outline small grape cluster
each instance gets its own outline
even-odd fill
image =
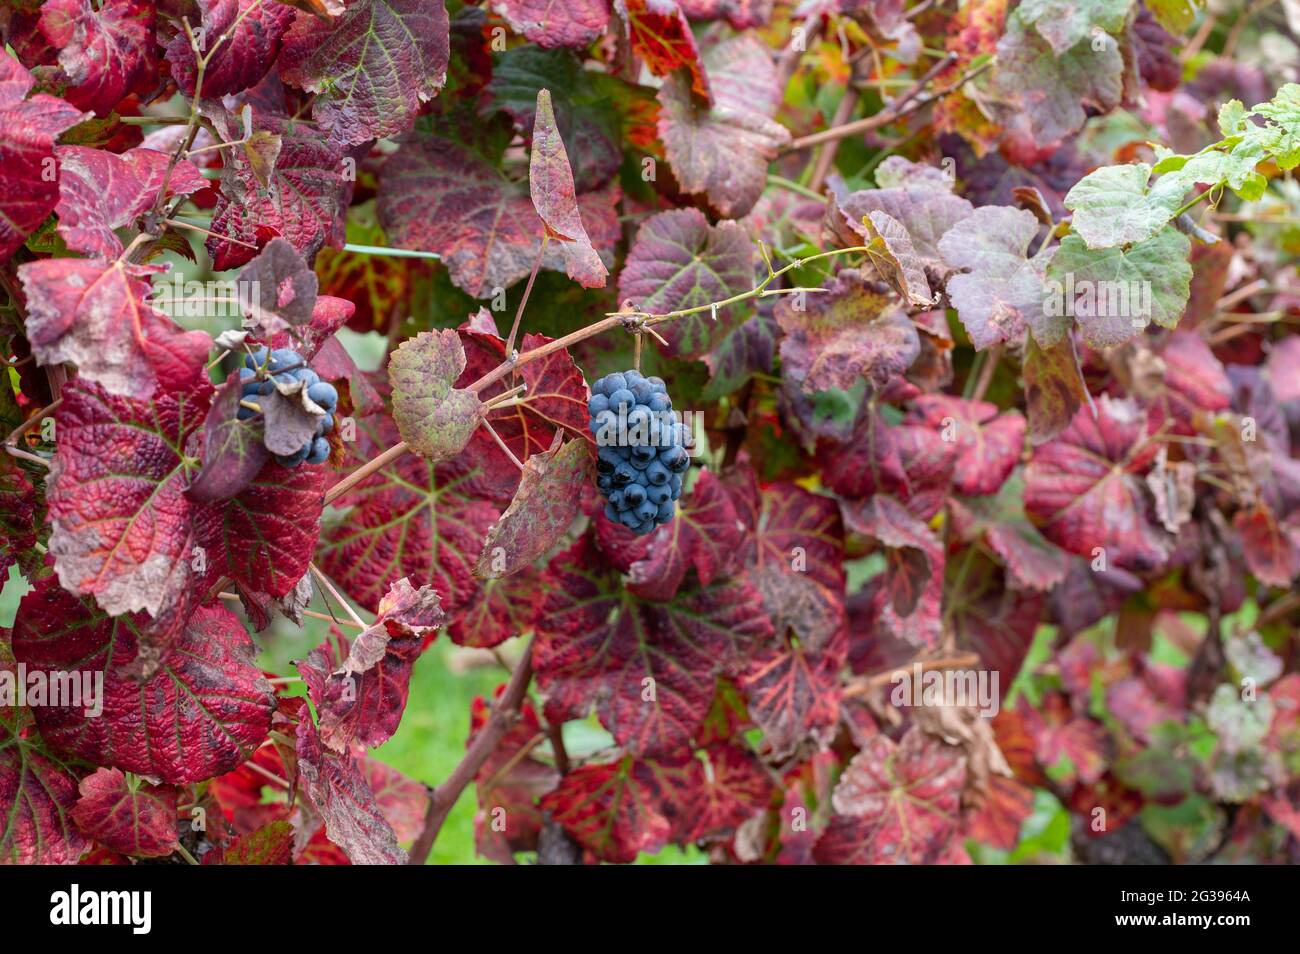
[[[690,465],[689,434],[685,426],[676,419],[663,380],[657,377],[646,377],[636,370],[612,373],[595,382],[589,404],[590,428],[598,443],[597,484],[607,502],[604,515],[642,536],[673,519],[682,484],[682,474]]]
[[[252,401],[272,393],[276,382],[287,385],[297,380],[305,382],[307,396],[327,412],[317,424],[316,434],[292,455],[274,455],[278,464],[291,469],[303,463],[313,465],[324,463],[330,455],[330,446],[326,436],[333,428],[338,395],[334,386],[321,380],[317,374],[297,352],[286,348],[275,349],[268,354],[264,346],[245,356],[245,366],[240,372],[243,399]],[[239,419],[246,420],[258,412],[241,404],[238,413]]]

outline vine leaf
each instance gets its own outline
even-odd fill
[[[405,577],[392,586],[379,604],[378,619],[349,645],[337,627],[331,627],[331,634],[298,667],[308,686],[317,709],[320,737],[328,747],[342,754],[358,744],[373,749],[391,738],[398,727],[407,702],[412,665],[446,620],[436,592],[426,585],[416,590]]]
[[[31,710],[11,699],[0,710],[0,792],[5,808],[0,820],[0,864],[75,864],[87,847],[86,840],[72,819],[71,812],[78,798],[77,773],[73,766],[54,755],[41,737],[28,731],[33,718]],[[0,629],[0,677],[11,687],[16,685],[19,675],[11,648],[11,635],[8,629]]]
[[[271,238],[282,236],[309,261],[327,241],[339,246],[343,240],[342,212],[353,186],[345,176],[345,155],[314,129],[263,109],[252,108],[254,135],[279,137],[279,151],[270,170],[255,147],[226,149],[221,184],[206,245],[216,271],[236,268],[249,262]],[[234,117],[205,102],[205,107],[225,142],[235,142],[244,139],[242,124]]]
[[[320,567],[356,601],[374,613],[390,585],[403,577],[427,582],[438,591],[444,611],[454,618],[472,599],[479,585],[471,571],[487,531],[500,514],[496,507],[476,491],[483,472],[466,454],[436,466],[410,453],[373,475],[335,503],[347,509],[346,516],[332,521],[322,537]],[[399,441],[397,427],[387,415],[375,415],[357,420],[357,442],[348,446],[347,466],[357,467]]]
[[[920,353],[920,339],[915,327],[890,297],[875,292],[865,285],[861,273],[853,269],[840,272],[824,294],[815,294],[802,303],[784,299],[775,306],[775,318],[785,334],[780,345],[783,374],[806,392],[852,389],[861,378],[877,391],[910,367]]]
[[[120,257],[125,247],[114,231],[133,223],[155,204],[171,160],[164,153],[148,148],[131,149],[119,156],[105,150],[76,146],[59,146],[55,150],[59,166],[59,199],[56,208],[58,231],[70,249],[109,259]],[[179,160],[172,169],[166,185],[168,196],[189,195],[208,186],[197,168],[187,160]]]
[[[351,0],[341,17],[328,23],[300,10],[283,38],[279,66],[282,80],[313,94],[312,117],[328,132],[332,143],[349,146],[410,131],[421,105],[434,97],[444,84],[450,55],[449,20],[443,0]]]
[[[734,564],[745,530],[721,482],[712,472],[705,470],[699,473],[689,493],[681,502],[675,519],[646,536],[638,537],[620,524],[613,523],[602,515],[597,521],[597,538],[601,548],[628,577],[627,589],[646,600],[671,601],[686,579],[689,570],[693,568],[700,583],[706,585],[727,574]]]
[[[448,626],[448,636],[458,645],[480,648],[490,648],[532,629],[538,605],[535,600],[541,584],[541,573],[530,566],[509,576],[484,579],[466,607]]]
[[[961,533],[967,540],[983,532],[992,550],[1005,562],[1009,572],[1021,586],[1045,592],[1063,582],[1069,570],[1070,558],[1066,552],[1047,540],[1029,520],[1025,512],[1025,483],[1023,470],[1016,469],[1006,480],[995,496],[954,501],[954,514]]]
[[[177,849],[178,790],[172,786],[153,785],[141,780],[130,780],[117,768],[101,768],[79,782],[80,797],[71,814],[83,833],[110,850],[134,857],[154,858],[167,856]]]
[[[768,50],[752,35],[745,34],[723,41],[703,57],[714,98],[712,108],[702,108],[695,97],[699,90],[681,72],[667,76],[658,94],[661,111],[657,125],[672,172],[685,192],[703,195],[724,218],[737,218],[749,213],[765,189],[768,165],[790,140],[790,132],[773,118],[783,99],[776,68]]]
[[[1087,118],[1086,107],[1093,107],[1105,113],[1120,103],[1123,90],[1123,59],[1116,41],[1107,37],[1099,49],[1094,49],[1091,38],[1082,40],[1059,55],[1047,40],[1026,26],[1020,10],[1007,17],[1007,28],[997,47],[998,69],[994,79],[994,89],[1016,105],[1018,114],[1022,112],[1035,142],[1046,147],[1081,129]]]
[[[519,572],[549,551],[563,536],[578,516],[584,488],[592,482],[595,473],[587,441],[576,439],[563,443],[562,434],[557,430],[551,451],[533,454],[526,460],[519,486],[509,506],[489,531],[473,573],[481,579],[499,578]]]
[[[1036,448],[1026,470],[1025,511],[1040,523],[1048,539],[1070,552],[1093,559],[1104,550],[1107,565],[1141,571],[1163,567],[1172,547],[1169,535],[1151,522],[1144,484],[1139,475],[1152,463],[1159,447],[1146,441],[1146,417],[1127,401],[1103,396],[1098,402],[1098,416],[1081,408],[1068,428],[1054,440]]]
[[[646,219],[638,230],[619,277],[619,299],[631,302],[637,310],[652,314],[661,314],[709,305],[750,290],[754,282],[755,247],[746,230],[738,223],[725,221],[713,226],[696,208],[664,211]],[[746,316],[738,305],[713,312],[707,310],[675,320],[664,329],[672,353],[687,357],[707,355],[724,335],[742,325]]]
[[[159,386],[170,391],[194,385],[200,377],[213,341],[205,331],[184,331],[147,301],[151,289],[146,278],[162,270],[159,266],[137,266],[118,260],[60,258],[39,260],[19,267],[19,277],[28,300],[27,330],[34,353],[41,364],[76,363],[81,377],[103,386],[108,393],[142,399],[150,397]]]
[[[302,718],[298,725],[296,735],[296,753],[303,793],[323,820],[328,839],[344,851],[353,864],[405,864],[407,854],[398,846],[395,833],[384,815],[362,770],[362,764],[349,753],[338,753],[326,748],[310,718]]]
[[[956,830],[960,809],[959,798],[968,771],[961,750],[925,733],[914,725],[897,745],[884,733],[873,736],[847,767],[831,795],[836,814],[814,851],[821,863],[894,864],[930,864],[943,855]]]
[[[237,419],[242,393],[242,382],[238,372],[233,372],[217,391],[204,421],[202,467],[186,492],[190,499],[201,505],[215,503],[236,495],[252,482],[271,455],[264,445],[260,421]]]
[[[393,416],[404,441],[427,461],[435,462],[456,456],[465,448],[483,416],[484,409],[478,395],[472,390],[455,388],[454,384],[466,367],[466,355],[458,333],[450,328],[438,331],[424,332],[404,342],[390,355],[388,369],[389,381],[393,394]]]
[[[435,136],[416,136],[406,141],[384,164],[379,180],[378,213],[385,232],[398,246],[438,252],[447,267],[454,285],[475,297],[484,297],[531,274],[545,229],[524,186],[503,175],[495,162],[459,144]],[[584,193],[577,198],[580,216],[595,249],[612,249],[621,235],[615,204],[619,195],[616,182],[600,190]],[[541,266],[554,270],[566,269],[561,243],[548,243]]]
[[[145,0],[107,0],[97,6],[86,0],[50,0],[41,7],[40,28],[49,44],[59,51],[58,62],[71,84],[65,96],[74,105],[106,117],[130,92],[146,93],[157,83],[157,63],[155,33],[156,7]]]
[[[202,860],[202,865],[288,865],[292,863],[294,834],[292,823],[279,819],[248,833],[237,836],[225,848],[217,847],[207,853]]]
[[[747,699],[750,716],[763,732],[762,746],[769,758],[779,760],[789,757],[804,739],[811,737],[824,744],[833,736],[840,714],[838,674],[843,664],[843,655],[835,646],[816,652],[784,636],[775,643],[750,654],[747,665],[739,678],[739,684]]]
[[[566,273],[584,287],[604,287],[608,272],[587,235],[578,207],[572,171],[564,144],[557,127],[549,89],[538,91],[529,173],[530,195],[534,206],[550,237],[558,241],[565,261]]]
[[[1031,336],[1026,340],[1023,368],[1028,432],[1031,443],[1036,446],[1055,438],[1071,423],[1085,400],[1090,401],[1077,361],[1073,340],[1067,335],[1058,342],[1046,348],[1039,347]]]
[[[145,402],[111,395],[96,384],[75,379],[66,387],[56,417],[59,438],[47,494],[53,532],[48,545],[61,583],[72,593],[90,596],[112,615],[145,611],[168,633],[185,614],[192,586],[192,550],[197,542],[193,511],[184,495],[189,467],[183,449],[201,423],[208,406],[208,394],[165,393]]]
[[[558,4],[551,0],[494,0],[492,7],[508,24],[512,32],[523,35],[525,39],[547,50],[562,47],[585,49],[595,40],[605,33],[610,19],[610,8],[606,0],[569,0]]]
[[[838,505],[831,498],[813,493],[791,482],[761,486],[752,468],[745,466],[727,473],[725,480],[738,516],[745,528],[745,537],[738,549],[748,576],[763,596],[764,606],[778,635],[793,629],[803,644],[818,652],[824,649],[845,623],[845,585],[843,529]]]
[[[1125,248],[1090,249],[1079,235],[1064,236],[1045,274],[1054,288],[1079,289],[1070,305],[1084,340],[1091,348],[1106,348],[1122,344],[1141,333],[1152,319],[1164,328],[1174,328],[1184,312],[1190,292],[1192,268],[1188,260],[1191,249],[1189,237],[1168,226],[1154,236]]]
[[[650,756],[673,751],[689,741],[701,727],[713,697],[717,673],[738,668],[744,653],[772,635],[758,592],[741,577],[681,590],[671,603],[650,602],[631,596],[619,585],[617,573],[604,568],[588,536],[551,562],[547,575],[548,594],[538,617],[535,657],[538,683],[546,697],[546,717],[552,723],[585,716],[594,701],[601,722],[630,752]]]
[[[983,206],[948,231],[939,241],[938,248],[950,268],[970,270],[948,277],[947,291],[976,350],[982,350],[997,342],[1015,340],[1028,328],[1040,345],[1049,346],[1060,340],[1071,324],[1063,309],[1059,316],[1049,315],[1045,308],[1044,277],[1050,256],[1041,250],[1031,258],[1027,250],[1039,231],[1039,222],[1031,211],[1000,206]]]
[[[925,270],[907,229],[897,220],[884,211],[874,210],[863,216],[862,223],[867,241],[867,255],[876,271],[903,299],[908,306],[925,307],[932,305],[933,300]]]
[[[914,416],[922,423],[939,431],[941,436],[956,443],[957,451],[953,475],[953,488],[962,495],[975,496],[997,493],[1019,460],[1022,452],[1026,430],[1026,419],[1014,410],[999,415],[997,406],[989,402],[964,400],[940,394],[921,395],[913,404]]]
[[[709,105],[713,104],[709,75],[706,71],[687,18],[676,0],[615,0],[614,7],[626,27],[632,49],[654,75],[668,78],[681,68],[689,75],[691,91]]]
[[[542,797],[540,804],[584,848],[601,860],[612,863],[630,863],[642,852],[654,852],[668,842],[672,827],[663,807],[665,795],[651,763],[627,755],[615,762],[584,765],[565,775],[555,789]]]
[[[7,132],[0,140],[0,261],[6,261],[54,210],[59,198],[59,184],[56,177],[49,174],[57,169],[53,145],[58,136],[81,120],[81,111],[63,100],[43,93],[25,98],[36,80],[9,52],[0,49],[0,124]]]
[[[311,322],[317,299],[318,279],[294,246],[283,238],[274,238],[254,258],[244,266],[238,274],[239,303],[244,313],[243,326],[256,338],[267,341],[276,334]]]
[[[275,701],[272,688],[253,661],[253,645],[235,615],[220,606],[198,607],[162,654],[156,672],[142,681],[132,676],[144,650],[140,634],[145,619],[138,614],[111,616],[60,588],[53,577],[47,577],[23,598],[14,624],[14,656],[31,670],[41,670],[54,679],[61,673],[102,676],[102,711],[87,697],[69,704],[38,707],[34,715],[43,737],[52,746],[92,762],[177,784],[203,780],[228,772],[251,756],[268,735]]]
[[[203,77],[202,96],[216,98],[238,93],[258,84],[274,65],[280,52],[282,37],[294,21],[295,15],[290,5],[254,0],[197,0],[202,29],[210,44],[219,36],[226,37],[219,47],[206,51],[209,58]],[[165,49],[173,79],[186,95],[194,96],[198,57],[183,30],[178,32]]]

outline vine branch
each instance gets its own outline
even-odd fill
[[[425,863],[443,824],[464,789],[475,777],[496,748],[501,739],[517,718],[533,674],[532,661],[533,642],[531,638],[514,669],[504,692],[494,705],[492,713],[487,722],[472,739],[462,760],[443,783],[430,790],[429,799],[421,830],[412,847],[408,861],[409,865],[419,866]]]

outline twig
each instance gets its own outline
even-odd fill
[[[408,864],[417,866],[425,863],[442,826],[463,790],[477,775],[483,765],[495,750],[502,737],[516,719],[533,674],[532,663],[533,643],[530,639],[513,672],[504,692],[494,705],[492,713],[487,722],[473,737],[460,763],[444,782],[430,791],[429,802],[420,832],[411,849]]]
[[[200,226],[181,220],[170,218],[164,218],[163,223],[174,228],[191,230],[220,240],[255,250],[259,248],[256,244],[247,242],[233,237],[214,232]]]
[[[501,449],[511,461],[520,471],[524,471],[524,465],[516,456],[488,421],[485,418],[480,421],[480,425],[487,431]]]
[[[545,232],[526,285],[515,314],[514,320],[505,347],[505,353],[508,355],[512,353],[525,307],[530,295],[550,238],[549,232]]]
[[[353,622],[363,630],[370,628],[351,606],[349,602],[342,596],[332,583],[314,563],[309,563],[309,568],[329,594],[340,603],[344,610],[351,618]]]
[[[340,620],[328,614],[308,609],[301,610],[302,615],[329,622],[335,623],[341,626],[365,629],[369,627],[358,624],[351,620]],[[221,599],[232,602],[243,602],[238,594],[226,591],[222,591],[216,595]]]
[[[982,401],[990,385],[1002,353],[1003,347],[1002,342],[997,342],[988,351],[974,390],[970,396],[971,401]]]
[[[872,116],[795,139],[786,147],[785,152],[791,152],[873,130],[897,121],[927,106],[938,99],[949,94],[991,67],[991,61],[987,61],[961,77],[951,85],[928,95],[913,99],[911,94],[905,94],[899,102],[906,105],[888,108]],[[921,81],[928,81],[932,71],[928,71]],[[945,67],[949,64],[946,59],[937,64]]]

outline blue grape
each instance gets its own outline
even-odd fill
[[[333,411],[337,404],[338,394],[334,386],[326,382],[322,382],[318,380],[307,388],[307,395],[313,402],[329,411]]]
[[[607,396],[602,393],[594,393],[589,400],[588,405],[589,415],[593,417],[609,409],[609,401]]]
[[[622,408],[626,408],[630,411],[637,403],[635,397],[632,392],[626,388],[622,388],[613,392],[609,397],[609,405],[612,410],[616,411]]]
[[[314,465],[323,463],[328,459],[330,452],[330,444],[322,435],[314,438],[310,445],[311,450],[305,459],[306,464]]]

